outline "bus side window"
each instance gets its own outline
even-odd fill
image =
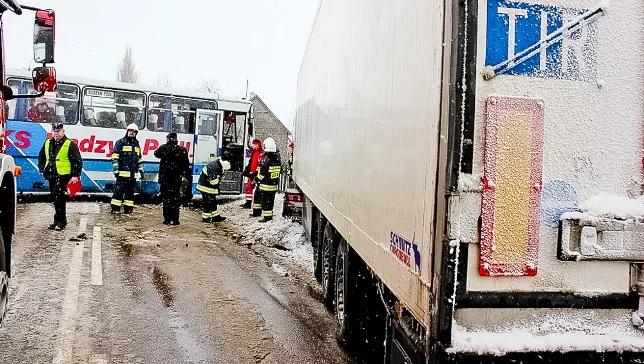
[[[94,109],[90,108],[85,108],[84,111],[84,125],[90,126],[94,126],[94,127],[98,126],[98,123],[95,117]]]
[[[174,120],[174,126],[173,128],[175,132],[180,133],[184,133],[186,132],[185,127],[185,118],[182,116],[176,116]]]
[[[125,113],[121,111],[122,112],[117,112],[115,116],[116,120],[116,124],[115,127],[125,129],[127,126],[126,122],[126,118]]]
[[[155,131],[157,127],[158,117],[158,115],[156,114],[150,114],[148,117],[148,130]]]
[[[66,119],[65,112],[65,108],[66,107],[58,105],[60,106],[56,106],[55,111],[56,117],[56,121],[58,122],[65,123]]]
[[[109,112],[103,111],[97,113],[97,122],[99,127],[111,127],[111,123],[109,119]]]

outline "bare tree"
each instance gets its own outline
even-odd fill
[[[170,88],[173,86],[173,82],[167,74],[157,74],[157,75],[155,79],[155,85],[162,88]]]
[[[121,62],[118,68],[117,75],[117,81],[121,82],[132,83],[136,83],[138,80],[138,74],[136,70],[131,47],[127,45],[124,57]]]
[[[222,89],[221,85],[219,80],[213,79],[205,79],[198,85],[197,90],[202,91],[207,93],[216,94],[217,94],[218,97]]]

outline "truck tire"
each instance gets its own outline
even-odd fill
[[[313,244],[313,268],[314,276],[319,283],[321,283],[322,279],[322,275],[321,268],[322,264],[321,259],[322,256],[321,251],[321,245],[319,241],[317,244]]]
[[[4,322],[5,315],[7,306],[9,289],[8,284],[8,279],[9,279],[6,259],[5,258],[5,254],[4,233],[0,225],[0,328]]]
[[[338,325],[338,340],[348,348],[353,347],[355,333],[357,332],[356,322],[357,306],[360,304],[354,299],[360,296],[356,294],[361,288],[356,284],[359,277],[355,276],[351,261],[349,247],[345,239],[341,238],[337,249],[335,269],[335,314]]]
[[[326,220],[318,210],[314,210],[312,218],[312,222],[311,237],[313,248],[313,254],[314,264],[313,269],[316,280],[320,283],[322,282],[322,247],[323,235],[324,229],[327,224]]]
[[[334,304],[335,292],[334,288],[335,284],[335,269],[337,245],[337,235],[334,229],[330,223],[327,223],[325,227],[323,237],[320,248],[321,248],[321,282],[322,292],[325,304],[330,308],[333,309]]]

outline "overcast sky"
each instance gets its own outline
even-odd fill
[[[244,97],[247,78],[250,82],[249,91],[258,93],[285,125],[290,126],[294,113],[297,74],[318,5],[320,0],[186,0],[182,1],[144,0],[112,0],[106,1],[84,0],[24,0],[20,3],[56,10],[56,66],[58,74],[102,79],[115,81],[117,68],[124,54],[126,45],[131,45],[139,76],[139,83],[154,84],[158,78],[169,78],[175,88],[196,87],[204,79],[218,80],[226,96]],[[25,12],[21,17],[8,12],[4,18],[5,30],[6,62],[9,67],[28,68],[32,55],[33,12]]]

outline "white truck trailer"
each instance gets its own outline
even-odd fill
[[[644,2],[640,0],[517,0],[401,1],[321,0],[299,75],[295,124],[294,179],[304,196],[303,223],[314,247],[315,271],[330,309],[336,313],[340,338],[369,362],[440,363],[529,363],[644,363],[644,214],[642,153],[644,140]]]

